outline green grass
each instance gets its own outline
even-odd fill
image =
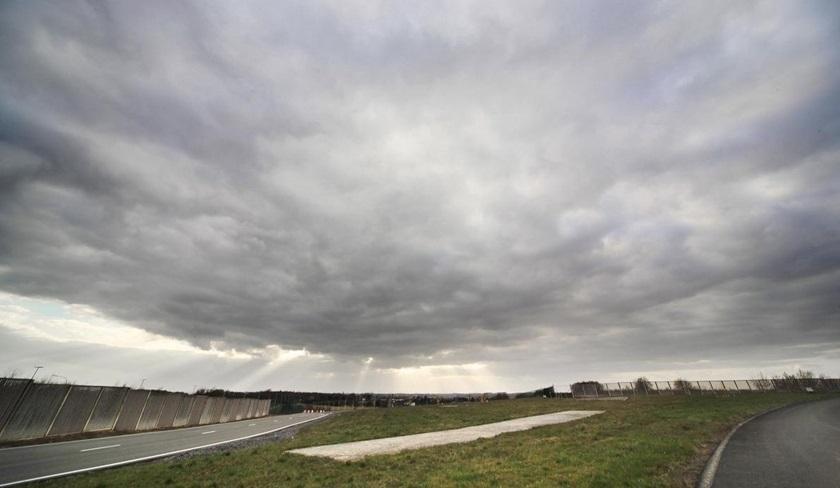
[[[293,486],[578,486],[608,487],[691,486],[710,450],[733,424],[756,413],[791,402],[820,398],[814,395],[777,393],[698,397],[667,396],[632,399],[625,402],[540,399],[498,401],[485,404],[466,404],[451,408],[437,406],[363,410],[345,413],[303,430],[292,440],[259,447],[177,461],[149,463],[44,482],[45,486],[94,487],[202,486],[236,487]],[[429,448],[393,455],[374,456],[358,462],[348,463],[285,453],[292,448],[447,429],[551,412],[572,410],[601,409],[607,413],[571,423],[544,427],[468,443]]]

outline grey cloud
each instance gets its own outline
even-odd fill
[[[454,5],[366,4],[260,4],[47,2],[5,5],[0,16],[0,264],[0,290],[87,304],[137,326],[206,347],[214,340],[239,349],[276,344],[349,359],[376,356],[387,366],[420,364],[444,350],[457,350],[461,359],[553,364],[545,343],[562,346],[569,337],[631,359],[736,355],[789,343],[840,343],[835,301],[840,270],[838,142],[840,135],[837,16],[823,14],[831,5],[679,5],[621,10],[607,4],[531,4],[515,12],[494,3],[467,9]],[[568,353],[579,361],[591,357],[578,350]]]

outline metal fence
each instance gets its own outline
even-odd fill
[[[13,441],[101,431],[133,432],[200,425],[268,416],[271,399],[214,397],[154,390],[136,390],[123,387],[108,387],[64,384],[38,383],[28,379],[0,378],[0,441]]]
[[[584,381],[564,386],[557,390],[557,395],[575,398],[608,397],[622,397],[638,395],[711,395],[770,392],[840,392],[840,378],[789,378],[726,380],[673,380],[669,381],[651,380],[643,380],[616,382]]]

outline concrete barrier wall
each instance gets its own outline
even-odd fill
[[[208,397],[199,395],[197,395],[192,405],[191,414],[190,412],[189,420],[187,425],[192,426],[199,425],[200,420],[206,406]]]
[[[244,419],[247,413],[247,408],[248,404],[246,398],[245,400],[244,398],[239,400],[238,411],[237,410],[236,420],[240,420]]]
[[[136,428],[136,431],[142,431],[155,429],[162,411],[168,392],[152,392],[147,399],[144,409]]]
[[[69,390],[69,385],[41,384],[32,384],[27,390],[17,409],[14,411],[0,435],[0,440],[17,440],[44,437],[50,427],[66,397]]]
[[[232,399],[232,404],[230,417],[229,421],[235,421],[240,419],[236,416],[240,413],[239,412],[241,401],[241,399]]]
[[[223,398],[213,397],[209,397],[206,402],[203,410],[199,420],[199,425],[209,424],[211,420],[212,412],[215,406],[219,401],[223,401]]]
[[[235,405],[235,399],[230,398],[226,398],[225,401],[221,417],[220,418],[220,422],[227,422],[233,419],[235,415],[234,409]]]
[[[226,402],[226,399],[222,397],[217,398],[210,415],[210,423],[219,423],[224,406]]]
[[[70,390],[47,435],[50,436],[65,435],[79,433],[83,431],[102,391],[102,387],[92,386],[71,386]]]
[[[172,427],[179,407],[183,400],[184,395],[177,393],[168,393],[157,424],[156,428],[160,429]]]
[[[201,415],[199,419],[199,425],[210,424],[210,419],[211,411],[217,400],[213,397],[208,397]]]
[[[0,386],[0,432],[7,422],[19,400],[32,380],[24,379],[4,378]]]
[[[115,426],[115,430],[125,432],[131,432],[135,431],[137,424],[144,409],[146,401],[150,394],[149,390],[129,390],[124,401]]]
[[[252,398],[251,403],[249,410],[249,414],[250,418],[254,418],[257,417],[258,410],[259,404],[259,400],[257,399],[253,399]]]
[[[91,432],[109,430],[113,429],[127,393],[128,388],[103,387],[99,397],[88,422],[84,429],[84,432]]]
[[[34,383],[26,379],[0,378],[0,440],[7,441],[76,434],[83,432],[110,431],[131,432],[176,427],[211,424],[260,417],[268,414],[271,401],[248,398],[230,398],[122,388],[76,385]]]
[[[173,423],[173,427],[182,427],[188,425],[193,404],[196,397],[190,396],[185,396],[179,406]]]

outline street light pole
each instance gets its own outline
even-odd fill
[[[141,383],[138,389],[142,389],[145,381],[146,381],[147,378],[142,378]]]
[[[34,380],[34,378],[38,371],[44,367],[42,366],[35,366],[35,371],[34,371],[32,376],[30,380]]]

